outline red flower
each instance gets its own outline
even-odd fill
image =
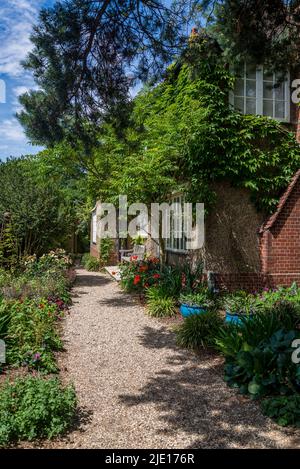
[[[155,279],[159,279],[160,278],[160,274],[154,274],[153,277]]]
[[[136,255],[132,256],[130,258],[131,261],[136,261],[138,258],[138,256]]]
[[[136,284],[140,283],[141,279],[141,276],[140,275],[136,275],[134,278],[134,282],[133,280],[134,285],[138,285]]]
[[[146,272],[148,270],[148,266],[144,265],[146,266],[142,266],[139,268],[139,272]]]
[[[151,258],[149,258],[149,262],[151,263],[158,264],[160,263],[160,259],[155,257]]]

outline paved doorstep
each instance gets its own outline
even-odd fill
[[[130,296],[122,292],[117,284],[107,275],[78,270],[78,276],[74,290],[73,307],[65,323],[65,331],[67,379],[75,383],[81,409],[81,428],[55,444],[56,447],[71,448],[223,448],[265,448],[299,446],[299,433],[282,429],[263,417],[256,404],[238,396],[224,384],[222,377],[222,361],[218,356],[204,353],[199,356],[176,347],[173,333],[157,320],[147,317],[143,308]]]

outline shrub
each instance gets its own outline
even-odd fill
[[[38,275],[23,275],[12,277],[9,283],[3,286],[1,290],[3,297],[7,299],[16,299],[23,300],[27,298],[33,299],[46,298],[50,297],[60,299],[66,303],[70,303],[70,295],[68,289],[70,285],[69,280],[65,273],[58,271],[55,274],[47,272],[42,273]]]
[[[216,348],[227,358],[234,358],[240,350],[258,346],[262,341],[270,338],[274,333],[280,329],[288,331],[296,328],[298,321],[298,308],[293,304],[286,302],[279,302],[271,311],[267,308],[252,316],[251,319],[246,318],[242,318],[242,325],[227,324],[222,327],[216,340]]]
[[[195,349],[201,348],[212,347],[215,343],[215,339],[219,332],[219,330],[223,323],[222,319],[217,311],[211,311],[201,314],[196,314],[188,316],[180,326],[175,330],[177,338],[177,344],[183,347]]]
[[[2,307],[4,312],[9,318],[6,324],[6,334],[4,337],[7,344],[7,362],[14,365],[26,365],[32,368],[40,369],[49,372],[56,372],[57,368],[52,351],[61,350],[62,344],[60,339],[56,331],[55,322],[62,316],[56,304],[50,304],[47,300],[42,300],[38,303],[28,299],[22,302],[18,301],[8,301],[4,302]]]
[[[132,260],[131,262],[125,263],[120,266],[121,285],[127,292],[133,291],[142,292],[150,287],[159,285],[161,281],[161,275],[160,268],[159,259],[154,258],[150,258],[146,260]]]
[[[300,427],[300,394],[295,394],[288,396],[283,396],[272,398],[266,399],[261,403],[263,414],[275,420],[276,423],[282,426],[286,426],[290,425],[293,426]]]
[[[61,249],[57,249],[45,254],[38,258],[34,255],[25,257],[22,261],[24,268],[26,274],[35,276],[42,274],[46,272],[55,274],[58,271],[66,271],[71,267],[72,263],[72,257],[68,256],[65,250]]]
[[[151,287],[146,293],[146,297],[148,309],[148,315],[155,317],[171,317],[175,315],[177,311],[176,304],[174,299],[165,295],[164,289],[160,287]]]
[[[111,255],[113,251],[114,246],[114,242],[112,239],[108,238],[102,238],[100,242],[100,264],[103,266],[107,265],[109,261]]]
[[[296,284],[297,283],[293,283],[289,288],[281,287],[272,290],[270,289],[265,289],[257,298],[257,304],[258,308],[267,309],[267,308],[271,309],[279,302],[288,302],[293,304],[296,306],[300,306],[300,290]]]
[[[76,409],[76,398],[73,386],[63,387],[57,379],[44,380],[40,378],[29,377],[25,379],[18,379],[12,384],[7,381],[0,390],[0,446],[6,446],[11,442],[22,440],[32,440],[38,438],[52,438],[65,432],[69,427],[74,417]]]
[[[0,300],[0,339],[2,339],[6,337],[11,316],[11,311],[7,306],[6,302],[2,300]]]
[[[295,365],[292,361],[293,348],[291,347],[293,340],[300,337],[300,333],[294,330],[290,331],[278,330],[269,338],[260,342],[256,347],[243,342],[242,348],[235,356],[226,361],[225,370],[225,380],[230,386],[239,388],[239,391],[244,394],[249,394],[253,397],[264,396],[270,394],[290,394],[294,392],[300,391],[300,368]]]
[[[100,260],[94,257],[87,253],[82,256],[82,264],[86,270],[94,272],[98,272],[100,269]]]

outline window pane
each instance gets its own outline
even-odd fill
[[[256,79],[256,66],[251,64],[247,64],[246,69],[246,77],[252,79]]]
[[[252,80],[247,80],[246,83],[246,96],[249,97],[256,97],[256,81]]]
[[[256,99],[251,99],[247,98],[246,103],[246,114],[256,114]]]
[[[234,95],[237,96],[244,96],[244,80],[240,79],[237,79],[235,83],[234,91]]]
[[[268,70],[264,69],[264,75],[263,79],[266,81],[272,81],[273,83],[273,73],[269,72]]]
[[[273,101],[269,100],[264,100],[263,103],[263,115],[273,117]]]
[[[285,100],[285,88],[284,83],[279,84],[281,85],[275,85],[275,99],[278,100]]]
[[[285,115],[285,102],[283,101],[281,102],[276,102],[275,105],[275,117],[277,118],[284,119]]]
[[[272,84],[268,82],[264,82],[263,85],[263,95],[264,99],[273,99],[273,84]]]
[[[235,110],[240,111],[238,112],[244,113],[244,98],[236,98],[235,96],[234,101],[234,106]]]

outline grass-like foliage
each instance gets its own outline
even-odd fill
[[[100,263],[99,259],[96,258],[87,253],[82,256],[82,264],[86,270],[93,272],[98,272],[100,269]]]
[[[153,287],[149,288],[146,294],[146,297],[148,309],[148,314],[153,317],[171,317],[175,315],[177,311],[176,303],[174,299],[166,295],[162,287]]]
[[[177,343],[178,345],[186,348],[195,349],[213,347],[215,343],[215,340],[223,323],[222,319],[217,311],[209,311],[206,313],[198,314],[194,314],[186,318],[182,324],[176,329]]]

